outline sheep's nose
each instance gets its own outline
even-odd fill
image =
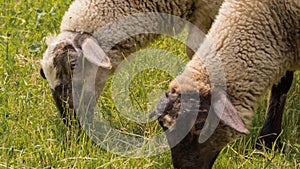
[[[165,95],[163,95],[157,103],[156,108],[156,110],[155,111],[151,113],[150,117],[155,115],[160,116],[167,112],[167,111],[172,109],[173,105],[174,101],[175,103],[179,98],[181,96],[176,93],[168,92],[169,93],[165,93]]]

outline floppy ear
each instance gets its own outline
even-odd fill
[[[99,45],[97,41],[93,38],[92,37],[88,37],[82,42],[81,46],[83,53],[84,57],[90,62],[97,65],[97,66],[109,69],[111,69],[112,66],[110,60],[103,50]]]
[[[230,101],[226,94],[224,90],[220,89],[215,89],[213,90],[212,107],[213,109],[218,118],[226,125],[230,127],[240,133],[245,134],[249,134],[249,132],[244,123],[240,117],[237,111]]]

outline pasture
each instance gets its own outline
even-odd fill
[[[155,156],[141,158],[121,156],[113,153],[94,144],[87,134],[77,126],[67,128],[63,123],[53,101],[48,83],[39,74],[41,58],[46,48],[45,37],[51,34],[59,32],[59,26],[62,17],[72,0],[45,0],[41,1],[35,0],[0,0],[0,168],[164,168],[172,168],[170,150]],[[283,131],[281,137],[284,147],[280,150],[260,151],[253,148],[264,119],[268,93],[261,99],[251,127],[251,134],[242,137],[224,148],[215,163],[214,168],[300,168],[300,74],[296,73],[292,88],[289,92],[283,120]],[[133,79],[129,85],[130,98],[137,109],[142,112],[149,112],[153,106],[148,106],[149,102],[155,103],[150,94],[154,90],[159,93],[167,89],[168,83],[174,78],[167,72],[153,69],[149,69],[138,73]],[[121,115],[112,98],[112,77],[107,84],[98,102],[104,117],[114,128],[139,137],[149,137],[163,132],[156,121],[145,124],[134,123]],[[181,57],[179,62],[186,63],[185,44],[176,41],[169,37],[163,37],[151,44],[150,47],[167,51]],[[182,70],[178,68],[178,73]]]

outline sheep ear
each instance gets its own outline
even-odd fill
[[[245,134],[249,134],[249,132],[244,123],[240,117],[237,111],[230,101],[226,94],[224,90],[218,89],[214,89],[213,94],[212,107],[215,113],[222,123],[230,127],[240,133]]]
[[[97,65],[97,66],[109,69],[111,69],[112,66],[109,58],[105,53],[102,48],[98,45],[97,41],[95,40],[91,37],[85,39],[81,46],[83,53],[83,54],[86,59],[92,63]]]

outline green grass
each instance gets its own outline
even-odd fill
[[[0,0],[0,134],[0,168],[172,168],[169,150],[157,156],[141,158],[122,157],[106,151],[95,145],[89,137],[77,127],[67,128],[62,122],[53,101],[47,82],[40,77],[39,72],[40,66],[39,62],[46,47],[45,42],[45,37],[52,33],[58,32],[61,19],[72,0],[47,0],[43,1],[33,0]],[[263,121],[266,103],[266,99],[262,99],[258,108],[258,112],[253,121],[250,135],[241,138],[225,147],[219,156],[215,164],[214,168],[300,168],[300,85],[300,75],[297,73],[292,89],[289,94],[283,122],[284,130],[282,134],[282,140],[284,144],[283,150],[267,152],[252,149]],[[149,112],[154,102],[150,93],[155,90],[154,95],[166,89],[173,76],[166,72],[160,70],[148,69],[135,76],[129,86],[129,99],[138,111]],[[157,122],[152,122],[145,125],[134,123],[120,115],[120,112],[112,100],[112,79],[110,79],[99,102],[104,118],[109,120],[112,126],[127,132],[138,134],[145,137],[152,136],[160,132]],[[182,62],[186,62],[184,45],[169,38],[162,38],[150,46],[158,48],[183,56]],[[180,72],[180,68],[175,71]]]

